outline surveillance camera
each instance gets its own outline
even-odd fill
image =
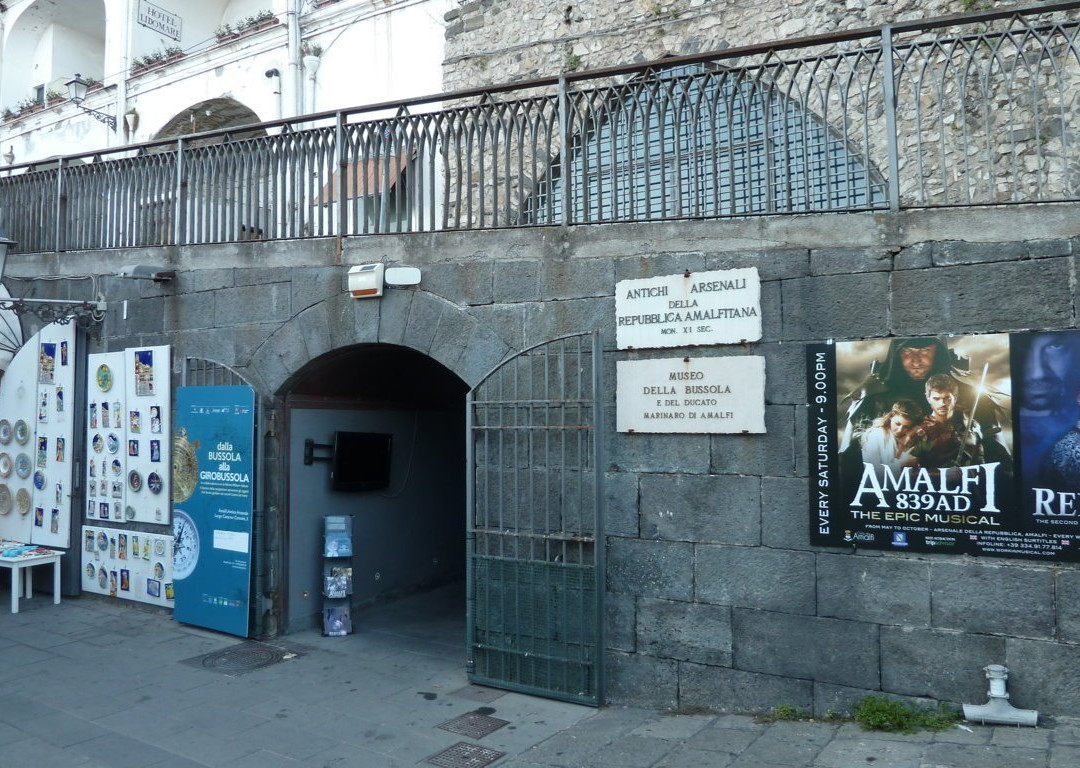
[[[265,71],[265,77],[268,78],[279,77],[281,72],[276,68],[272,68]]]

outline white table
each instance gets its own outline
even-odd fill
[[[12,556],[0,556],[0,567],[6,567],[12,571],[11,588],[11,613],[18,613],[20,595],[30,599],[33,591],[32,580],[32,566],[53,563],[53,604],[60,604],[60,560],[64,552],[35,546],[31,551]],[[0,551],[25,546],[16,542],[2,541],[0,545]],[[19,579],[22,571],[23,578]]]

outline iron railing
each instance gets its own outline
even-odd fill
[[[0,215],[19,252],[41,252],[424,231],[701,218],[804,212],[898,210],[902,208],[1068,201],[1080,199],[1080,161],[1075,134],[1080,127],[1080,2],[1061,2],[844,32],[509,85],[346,110],[135,145],[12,167],[0,179]]]

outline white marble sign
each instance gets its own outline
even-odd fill
[[[616,340],[618,349],[662,348],[739,343],[758,340],[762,337],[761,318],[760,280],[756,267],[670,275],[621,281],[616,284]]]
[[[765,362],[761,356],[727,356],[700,358],[672,358],[617,362],[617,431],[622,432],[647,433],[765,433],[764,410]]]

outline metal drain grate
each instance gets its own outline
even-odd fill
[[[460,742],[428,758],[425,762],[443,768],[484,768],[504,756],[506,753],[469,743]]]
[[[278,663],[284,660],[300,655],[295,651],[254,641],[248,641],[231,646],[227,648],[182,661],[186,665],[209,670],[232,676],[237,676]]]
[[[436,726],[440,729],[476,739],[480,739],[510,723],[508,721],[492,717],[480,711],[473,711]]]

